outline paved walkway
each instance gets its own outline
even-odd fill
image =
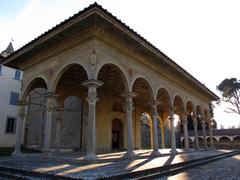
[[[208,180],[240,180],[240,155],[236,155],[231,157],[226,158],[201,166],[199,166],[196,168],[191,169],[173,176],[159,178],[159,180]]]
[[[157,157],[153,157],[150,150],[140,150],[134,151],[136,155],[134,158],[128,158],[124,156],[125,152],[120,152],[104,154],[98,155],[99,159],[95,161],[89,161],[83,160],[83,156],[78,153],[68,153],[54,154],[50,157],[45,157],[39,154],[29,155],[19,158],[7,158],[0,160],[0,165],[41,172],[44,173],[55,174],[63,176],[88,179],[93,179],[106,176],[120,174],[128,172],[132,172],[162,166],[200,158],[223,153],[231,151],[223,150],[199,151],[197,152],[192,150],[188,153],[184,153],[183,151],[179,150],[180,154],[173,156],[169,156],[170,149],[165,149],[161,151],[161,155]]]

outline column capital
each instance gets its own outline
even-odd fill
[[[23,100],[19,100],[17,104],[19,106],[25,106],[29,105],[29,103]]]
[[[151,106],[156,106],[162,103],[160,102],[162,101],[155,100],[154,99],[151,103]]]
[[[90,88],[95,88],[93,87],[97,88],[103,85],[104,83],[101,81],[93,79],[89,79],[91,80],[86,80],[81,83],[82,85],[87,87]]]
[[[57,98],[59,96],[54,92],[46,92],[44,95],[44,97],[49,98]]]
[[[152,101],[151,105],[153,116],[157,116],[158,115],[157,106],[158,105],[160,104],[160,101],[155,100],[153,101]]]
[[[137,93],[133,92],[126,92],[122,94],[122,97],[129,98],[133,98],[137,96]]]
[[[133,104],[132,99],[138,95],[134,92],[128,92],[121,95],[124,97],[125,97],[126,107],[125,105],[125,110],[127,111],[131,111],[135,108],[133,108]]]

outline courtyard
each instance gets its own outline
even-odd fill
[[[125,152],[115,152],[104,154],[98,154],[98,159],[93,161],[84,159],[82,154],[77,152],[73,153],[63,153],[53,154],[49,156],[45,156],[44,154],[40,154],[34,153],[35,154],[28,153],[24,154],[20,157],[7,157],[0,159],[0,167],[6,167],[30,171],[37,172],[43,174],[48,174],[53,175],[59,177],[63,177],[77,179],[90,179],[109,178],[113,178],[122,175],[134,172],[138,172],[143,173],[147,170],[154,168],[162,167],[203,158],[209,157],[226,153],[231,152],[231,150],[216,150],[204,151],[206,150],[196,151],[192,150],[187,153],[179,149],[176,155],[170,155],[170,149],[165,149],[160,151],[161,155],[157,156],[152,156],[150,150],[134,150],[135,156],[130,158],[125,156]],[[240,164],[239,155],[237,155],[235,159],[235,164]],[[222,160],[218,161],[222,163]]]

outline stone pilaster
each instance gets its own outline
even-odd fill
[[[18,106],[19,104],[19,110],[17,118],[16,133],[16,142],[15,146],[14,151],[12,154],[12,156],[18,156],[22,154],[21,149],[21,143],[23,135],[23,127],[26,115],[25,114],[25,110],[27,103],[23,101],[19,101]]]
[[[43,150],[46,155],[50,154],[51,146],[51,136],[52,126],[52,122],[54,118],[56,105],[56,97],[55,93],[49,92],[45,94],[46,100],[46,111],[47,109],[46,116],[45,128],[44,141],[44,148]]]
[[[94,79],[90,80],[89,80],[82,82],[82,85],[86,86],[88,89],[88,94],[87,98],[88,104],[88,117],[87,136],[87,153],[84,159],[93,160],[97,159],[96,152],[95,154],[96,148],[96,109],[97,95],[97,88],[103,85],[103,82],[96,80],[92,80]]]
[[[55,117],[56,121],[56,147],[55,151],[58,152],[60,152],[60,129],[61,131],[60,127],[64,117],[64,109],[62,108],[57,108],[56,111],[56,119]]]

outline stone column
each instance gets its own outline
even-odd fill
[[[198,125],[197,120],[195,115],[192,116],[194,128],[195,142],[195,147],[198,151],[200,149],[199,146],[198,134],[198,130],[197,125]]]
[[[169,111],[170,115],[170,119],[171,131],[171,153],[175,154],[177,152],[176,147],[175,131],[174,122],[174,113],[172,107]]]
[[[126,108],[125,106],[126,111],[127,125],[127,154],[125,155],[130,156],[134,156],[133,147],[133,139],[132,122],[132,112],[134,108],[133,109],[133,104],[132,100],[136,95],[136,94],[132,92],[128,92],[128,93],[122,95],[125,97]]]
[[[60,150],[60,129],[61,131],[60,127],[64,117],[63,118],[64,114],[64,109],[62,108],[57,108],[56,111],[56,145],[55,152],[58,152],[59,154]]]
[[[210,140],[210,144],[212,149],[215,149],[213,139],[213,131],[212,122],[210,119],[209,124],[209,132]]]
[[[184,133],[184,145],[185,147],[184,148],[187,152],[189,149],[189,142],[188,135],[187,122],[188,124],[187,120],[187,116],[185,115],[182,116],[182,121]]]
[[[154,104],[152,106],[152,113],[153,119],[152,117],[153,123],[153,150],[152,155],[158,155],[160,154],[159,150],[158,137],[158,122],[157,124],[158,119],[157,104],[155,101]]]
[[[205,122],[206,122],[204,117],[202,117],[201,120],[202,129],[204,144],[204,148],[207,149],[207,145],[206,134],[206,126]]]
[[[51,134],[52,126],[52,122],[54,118],[55,108],[56,100],[55,102],[56,95],[54,93],[50,92],[49,92],[45,94],[46,100],[46,111],[47,109],[46,116],[45,128],[44,141],[44,146],[43,151],[46,155],[50,154],[51,146]]]
[[[82,82],[82,85],[86,86],[88,89],[88,94],[87,98],[88,104],[88,116],[87,135],[87,153],[85,157],[85,159],[92,160],[98,159],[97,158],[95,151],[96,151],[96,103],[98,99],[97,98],[97,88],[103,85],[103,82],[97,80],[91,79],[92,80],[87,80]]]
[[[27,104],[26,103],[26,102],[21,101],[17,104],[19,105],[19,110],[17,118],[16,131],[16,142],[15,146],[14,151],[12,154],[12,156],[17,156],[21,155],[22,151],[21,153],[21,143],[23,135],[23,126],[25,119],[25,108]]]

